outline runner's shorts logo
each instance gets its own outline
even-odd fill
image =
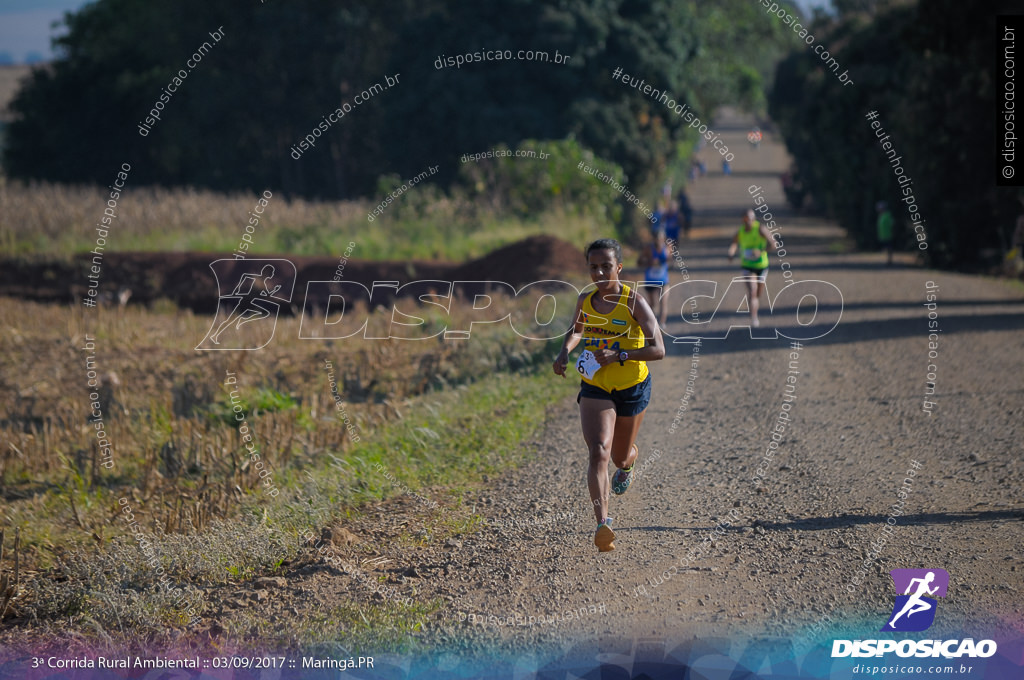
[[[218,285],[218,307],[209,331],[196,348],[198,350],[255,350],[266,346],[273,338],[281,306],[291,302],[296,279],[296,268],[292,262],[282,259],[226,259],[211,262],[210,266]]]
[[[937,608],[937,598],[945,597],[949,581],[949,573],[942,569],[896,569],[890,571],[897,593],[896,601],[888,623],[880,631],[916,632],[925,630],[931,626],[934,620]]]

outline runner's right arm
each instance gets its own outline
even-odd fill
[[[584,300],[589,293],[582,293],[578,298],[574,313],[574,322],[573,326],[566,334],[563,340],[562,348],[553,363],[554,374],[566,377],[565,371],[568,364],[568,355],[570,351],[576,347],[582,338],[583,329],[582,316],[582,308]]]

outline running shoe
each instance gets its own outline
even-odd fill
[[[621,468],[616,470],[612,478],[612,492],[617,495],[623,495],[629,487],[633,478],[633,472],[636,462],[634,458],[634,463],[627,468]],[[635,443],[632,448],[637,449]]]
[[[608,517],[603,523],[599,525],[596,531],[594,541],[600,552],[606,552],[615,550],[614,542],[615,535],[611,527],[612,518]]]

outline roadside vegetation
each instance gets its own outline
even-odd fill
[[[338,521],[352,521],[366,504],[413,493],[436,504],[427,511],[443,525],[439,537],[473,529],[475,520],[461,506],[461,494],[501,467],[522,462],[522,443],[544,420],[545,409],[568,394],[552,388],[547,369],[553,349],[546,340],[525,340],[509,326],[475,328],[471,340],[456,342],[385,340],[298,341],[298,318],[281,318],[274,342],[259,352],[194,352],[195,341],[205,334],[210,319],[175,309],[151,310],[135,307],[89,310],[88,328],[82,308],[0,299],[1,315],[12,320],[0,338],[4,402],[0,407],[0,489],[9,571],[15,528],[20,533],[19,564],[22,581],[6,617],[53,636],[69,620],[96,633],[95,644],[171,638],[188,623],[179,603],[184,598],[203,615],[205,589],[277,573],[304,550],[305,538]],[[401,637],[433,609],[421,603],[394,617],[395,602],[353,609],[335,625]],[[87,370],[97,370],[104,432],[113,447],[113,465],[106,468],[91,418]],[[245,447],[225,379],[230,370],[237,378],[237,399],[263,465],[257,467]],[[453,324],[466,321],[457,303],[448,317]],[[144,554],[134,532],[141,532],[153,552]],[[130,527],[122,511],[128,505],[138,526]],[[275,493],[265,484],[258,467],[268,471]],[[521,316],[509,300],[495,302]],[[427,322],[440,328],[447,320],[433,317]],[[87,331],[95,349],[83,351]],[[568,298],[558,308],[572,310]],[[66,336],[54,341],[54,328]]]
[[[459,182],[446,190],[425,182],[411,186],[399,175],[381,176],[373,199],[337,201],[313,201],[270,190],[270,199],[262,192],[224,194],[200,189],[127,188],[117,202],[116,217],[108,228],[104,252],[154,252],[193,251],[227,254],[238,249],[248,224],[253,228],[245,255],[280,254],[339,257],[354,243],[348,257],[363,260],[393,260],[414,259],[462,262],[531,236],[547,234],[575,243],[613,233],[629,239],[645,219],[609,185],[576,167],[582,161],[627,184],[629,180],[619,166],[595,156],[572,140],[548,142],[525,141],[513,150],[498,145],[498,150],[538,154],[531,159],[503,156],[471,160],[459,166]],[[19,182],[0,178],[0,201],[6,207],[0,225],[0,255],[52,259],[90,251],[96,244],[96,226],[103,216],[109,191],[94,187]],[[653,197],[645,202],[653,209]]]

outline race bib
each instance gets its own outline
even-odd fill
[[[761,251],[758,249],[749,249],[744,249],[743,254],[744,259],[750,261],[755,261],[760,259],[761,255]]]
[[[596,373],[601,367],[593,353],[589,350],[584,350],[581,354],[576,363],[576,368],[579,373],[591,381]]]

